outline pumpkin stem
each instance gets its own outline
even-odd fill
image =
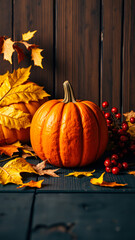
[[[75,103],[76,102],[76,98],[75,100],[73,89],[70,83],[68,82],[70,81],[66,81],[63,83],[64,93],[64,100],[61,102],[67,103],[71,102]]]

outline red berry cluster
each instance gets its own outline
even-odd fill
[[[121,121],[122,116],[121,113],[118,112],[118,108],[114,107],[110,110],[112,111],[110,112],[105,111],[109,105],[110,104],[106,101],[102,103],[102,106],[104,109],[103,113],[105,117],[107,123],[109,136],[109,143],[111,143],[111,150],[114,154],[109,158],[106,159],[104,163],[106,171],[107,172],[111,172],[114,174],[118,174],[121,168],[122,169],[126,169],[128,168],[128,164],[127,162],[123,160],[126,155],[130,153],[133,153],[135,156],[135,140],[131,139],[130,133],[128,132],[129,128],[128,123],[127,121]],[[135,118],[133,117],[130,118],[130,123],[135,124]]]

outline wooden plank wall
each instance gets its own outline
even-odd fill
[[[5,35],[10,37],[15,40],[20,40],[22,33],[29,31],[37,30],[37,33],[31,42],[39,44],[44,50],[43,53],[44,60],[43,61],[44,70],[37,67],[32,68],[31,80],[41,85],[45,86],[46,91],[50,93],[52,98],[63,98],[63,92],[62,83],[67,79],[72,83],[76,97],[82,99],[87,99],[96,102],[100,107],[103,100],[109,100],[110,106],[116,106],[122,111],[126,111],[135,110],[135,58],[135,0],[43,0],[25,0],[21,1],[17,0],[1,0],[0,17],[0,36]],[[2,60],[2,56],[0,56],[0,74],[5,73],[7,69],[12,70],[18,67],[15,53],[12,66],[7,62]],[[26,61],[18,66],[24,67],[30,64]]]

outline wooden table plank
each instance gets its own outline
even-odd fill
[[[35,203],[33,223],[31,236],[31,240],[44,240],[42,239],[51,240],[61,240],[65,239],[82,240],[82,239],[87,240],[91,239],[94,240],[100,239],[109,240],[107,239],[114,240],[124,239],[122,240],[132,239],[134,235],[134,228],[135,194],[93,194],[89,193],[85,194],[75,194],[37,194]]]
[[[33,199],[34,193],[25,193],[21,194],[17,193],[0,193],[0,239],[7,240],[15,239],[16,240],[25,240],[27,239],[29,224],[30,219],[31,215],[31,210]]]

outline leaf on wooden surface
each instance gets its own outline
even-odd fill
[[[133,175],[135,176],[135,171],[129,171],[128,174]]]
[[[36,154],[31,151],[28,150],[24,148],[22,148],[22,157],[24,158],[31,157],[31,156],[36,158],[38,156]]]
[[[41,188],[42,183],[44,180],[45,179],[38,181],[37,182],[32,180],[31,181],[27,183],[24,183],[20,186],[16,188],[31,187]]]
[[[10,156],[11,156],[16,152],[18,152],[18,147],[13,144],[9,144],[11,145],[6,145],[0,146],[0,152],[1,156],[3,154]]]
[[[92,176],[95,171],[94,169],[93,171],[83,172],[72,172],[67,175],[64,176],[75,176],[76,177],[81,176],[85,176],[89,177]]]
[[[13,106],[10,106],[6,107],[0,108],[0,124],[2,124],[4,126],[10,128],[8,129],[14,128],[20,130],[20,128],[25,128],[30,127],[30,120],[29,115],[28,113],[24,113],[23,111],[15,109]]]
[[[24,59],[25,55],[22,48],[21,48],[16,44],[15,43],[13,47],[16,51],[18,56],[18,63],[19,63]]]
[[[90,183],[94,184],[92,185],[97,185],[105,187],[122,187],[127,185],[129,184],[121,184],[114,182],[109,182],[103,181],[103,179],[105,172],[104,173],[103,172],[99,178],[92,178],[90,181]]]
[[[125,116],[125,120],[128,122],[129,130],[128,131],[133,139],[135,139],[135,124],[130,123],[130,118],[133,117],[135,118],[135,113],[133,110],[129,112],[122,114]]]
[[[54,177],[58,177],[60,176],[55,173],[57,170],[60,170],[58,169],[48,169],[44,170],[44,169],[46,166],[46,164],[47,160],[43,161],[42,162],[37,164],[38,165],[33,165],[33,167],[40,176],[44,175],[48,175]]]
[[[49,96],[43,89],[43,87],[41,87],[31,82],[32,83],[29,83],[12,88],[5,96],[5,97],[2,98],[0,102],[0,106],[7,106],[14,103],[24,102],[27,103],[30,101],[38,101],[39,99],[43,99],[45,97]]]
[[[33,39],[34,34],[38,31],[36,30],[31,32],[29,31],[26,33],[22,34],[22,39],[23,41],[27,41],[31,39],[32,37]]]
[[[9,38],[5,40],[4,38],[4,43],[3,44],[1,53],[5,54],[4,55],[4,59],[8,61],[12,64],[12,55],[14,51],[15,51],[13,47],[14,43],[11,39],[12,38]]]
[[[41,52],[44,50],[42,49],[36,48],[32,48],[31,51],[31,57],[34,62],[34,65],[38,66],[42,68],[43,68],[42,62],[43,56],[42,57]]]
[[[4,185],[9,183],[13,183],[18,185],[23,184],[21,175],[19,174],[23,172],[34,173],[36,174],[36,172],[33,168],[32,165],[27,162],[26,161],[25,159],[21,158],[17,158],[13,160],[12,160],[7,163],[2,167],[0,167],[0,183]]]

